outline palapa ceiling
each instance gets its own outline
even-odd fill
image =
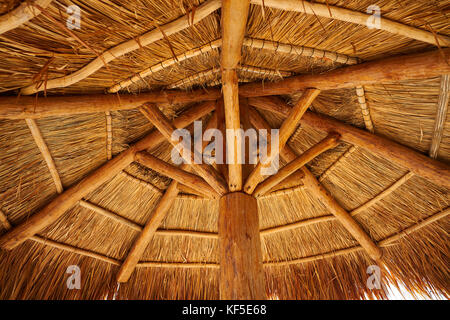
[[[116,275],[136,239],[171,182],[169,178],[135,161],[108,181],[87,194],[58,219],[12,250],[0,250],[0,299],[99,299],[107,297],[130,299],[210,299],[219,298],[218,200],[206,198],[189,189],[181,190],[147,247],[129,281],[117,287]],[[21,0],[0,2],[0,97],[35,94],[37,99],[65,95],[106,94],[117,96],[150,92],[163,93],[170,89],[209,92],[221,86],[221,1],[159,0],[34,1],[45,8],[41,14],[9,30],[2,29],[2,17],[23,5]],[[448,296],[450,285],[449,262],[449,189],[413,173],[409,169],[361,147],[341,140],[338,146],[319,155],[306,166],[345,210],[349,212],[368,235],[383,250],[383,260],[391,274],[383,274],[392,284],[404,286],[415,294]],[[26,221],[58,195],[156,129],[138,109],[41,117],[31,120],[0,118],[0,236]],[[258,205],[266,288],[269,297],[284,299],[350,299],[386,297],[386,290],[368,290],[366,268],[374,263],[360,245],[319,199],[300,182],[259,197]],[[256,82],[267,84],[298,75],[312,75],[397,55],[436,50],[436,45],[411,37],[319,15],[273,9],[269,0],[262,6],[255,0],[250,7],[238,75],[239,83]],[[450,161],[450,118],[444,102],[449,83],[449,76],[436,76],[430,69],[431,78],[378,83],[355,87],[321,91],[309,110],[397,142],[448,165]],[[450,4],[449,0],[377,0],[383,18],[426,31],[438,40],[441,54],[450,54],[442,48],[448,47]],[[300,155],[326,137],[326,132],[301,124],[287,142],[294,153]],[[349,1],[320,0],[312,2],[364,13],[374,0]],[[172,121],[198,104],[194,102],[158,104],[166,117]],[[65,27],[66,7],[74,4],[81,8],[81,28],[70,31]],[[77,264],[82,270],[82,290],[68,290],[66,268]],[[170,163],[171,145],[164,141],[146,151],[160,159]],[[279,128],[286,117],[270,111],[257,109],[272,128]],[[99,55],[129,41],[137,48],[115,58]],[[71,74],[88,67],[96,59],[101,61],[97,69],[85,77],[71,81]],[[302,91],[276,98],[279,105],[294,105],[303,95]],[[173,34],[166,28],[171,21],[186,21],[189,26]],[[200,8],[210,2],[214,9],[197,23]],[[160,40],[145,44],[141,36],[153,30]],[[37,128],[48,151],[38,147]],[[205,123],[212,117],[209,111],[200,119]],[[55,168],[49,168],[48,155]],[[300,7],[311,3],[298,1]]]

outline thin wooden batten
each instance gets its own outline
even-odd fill
[[[429,154],[431,158],[435,159],[437,158],[439,149],[443,134],[447,113],[450,95],[450,74],[446,74],[441,77],[440,88],[440,93],[438,102],[436,115],[435,126]]]
[[[276,174],[271,176],[258,185],[253,194],[258,197],[267,193],[278,184],[295,172],[303,167],[307,163],[312,160],[320,154],[328,150],[337,146],[339,142],[339,134],[332,133],[315,145],[306,151],[296,159],[290,162],[285,166],[279,170]]]
[[[351,144],[365,149],[393,162],[426,179],[438,185],[450,187],[450,167],[449,165],[430,158],[410,148],[388,139],[357,128],[339,121],[330,117],[307,111],[300,121],[300,124],[308,126],[321,131],[330,132],[336,132],[340,134],[342,140]],[[291,109],[285,102],[277,98],[259,97],[259,98],[249,98],[249,104],[255,107],[270,111],[286,117]]]
[[[30,130],[35,142],[41,153],[46,163],[49,170],[57,191],[59,194],[63,192],[63,188],[61,180],[55,164],[47,145],[45,142],[37,123],[34,119],[25,119],[26,122]]]
[[[25,221],[12,229],[0,237],[0,247],[7,249],[12,249],[20,244],[55,221],[86,195],[108,180],[112,179],[115,175],[119,173],[133,161],[135,153],[144,150],[154,148],[159,144],[164,141],[164,137],[157,131],[152,132],[132,146],[88,175],[78,183],[74,185],[59,195],[40,210]],[[184,127],[196,120],[206,115],[214,109],[216,103],[207,102],[198,105],[190,109],[184,114],[174,120],[174,127]]]
[[[49,6],[52,0],[33,0],[31,4],[27,1],[22,3],[15,9],[1,16],[0,17],[0,35],[8,31],[16,28],[27,22],[40,14],[41,10],[36,7],[40,7],[44,9]]]
[[[268,156],[264,165],[265,167],[270,166],[272,161],[285,146],[289,138],[294,132],[297,127],[300,120],[303,116],[314,100],[319,94],[321,90],[313,89],[307,89],[300,99],[290,111],[289,114],[279,129],[279,137],[278,150],[272,150],[271,144],[268,144],[267,149]],[[257,186],[264,178],[262,172],[263,164],[259,161],[258,163],[246,181],[244,187],[244,191],[247,193],[252,194]],[[266,129],[270,131],[271,127]]]
[[[373,16],[361,12],[331,5],[298,0],[251,0],[251,4],[261,5],[266,7],[289,11],[293,11],[323,17],[352,23],[367,27],[369,19]],[[379,29],[385,31],[438,46],[449,47],[450,45],[450,38],[444,35],[434,34],[433,32],[427,31],[400,23],[381,16],[379,18]]]
[[[195,11],[188,12],[186,15],[164,25],[154,29],[134,39],[122,43],[105,51],[95,59],[79,70],[69,75],[58,78],[51,79],[41,84],[32,84],[19,90],[22,95],[29,95],[37,92],[54,88],[66,87],[70,85],[78,82],[84,79],[115,59],[128,53],[149,45],[164,38],[164,35],[169,36],[175,33],[183,30],[199,22],[221,7],[221,0],[208,0],[197,7]]]
[[[32,236],[29,240],[64,251],[88,257],[114,265],[120,265],[120,261],[103,255],[98,253],[75,247],[62,243],[36,236]],[[364,249],[360,246],[356,246],[337,250],[322,254],[316,255],[285,261],[263,262],[264,267],[278,267],[311,262],[331,258],[342,255],[357,252]],[[425,227],[446,217],[450,214],[450,208],[445,208],[447,209],[434,214],[420,222],[400,232],[379,241],[380,247],[386,247],[406,236],[418,231]],[[216,263],[200,262],[188,262],[184,263],[178,262],[164,262],[152,261],[147,262],[143,261],[136,265],[137,268],[151,267],[160,268],[212,268],[219,269],[220,265]]]

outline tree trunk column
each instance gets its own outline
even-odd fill
[[[261,247],[259,226],[257,204],[257,200],[251,196],[241,192],[228,193],[220,199],[219,210],[219,234],[220,256],[220,299],[225,300],[259,300],[266,299]]]

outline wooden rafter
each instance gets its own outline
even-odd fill
[[[443,134],[447,113],[450,95],[450,74],[441,76],[440,93],[437,108],[436,118],[434,131],[431,145],[429,154],[432,159],[437,158],[439,149]]]
[[[144,151],[137,153],[135,157],[136,161],[147,167],[160,173],[163,175],[168,177],[191,188],[196,189],[200,192],[205,196],[212,194],[218,198],[218,195],[203,179],[196,175],[181,169],[155,157],[152,155]]]
[[[41,132],[36,121],[33,119],[26,119],[26,122],[37,145],[46,163],[51,175],[58,193],[63,193],[63,188],[61,180],[52,156],[44,140]]]
[[[78,82],[86,78],[103,67],[108,63],[121,56],[133,51],[149,45],[164,38],[164,35],[169,36],[177,32],[181,31],[202,20],[221,7],[221,0],[208,0],[200,5],[195,11],[188,12],[186,15],[164,25],[154,29],[134,39],[122,43],[105,51],[95,59],[74,73],[61,77],[48,80],[45,84],[32,84],[21,89],[21,95],[29,95],[37,92],[54,88],[66,87],[70,85]]]
[[[145,250],[160,224],[165,217],[173,202],[176,198],[178,194],[178,182],[173,179],[168,188],[157,205],[153,210],[151,215],[144,228],[132,246],[125,260],[121,266],[117,276],[117,282],[127,282],[137,265]],[[159,130],[160,127],[162,132],[166,131],[168,125],[164,118],[164,115],[160,114],[158,118],[162,119],[161,123],[157,122],[159,126],[155,125]],[[217,117],[212,117],[206,126],[207,128],[216,127],[217,125]],[[203,152],[203,149],[207,146],[208,142],[203,141],[201,148],[201,150],[193,150],[199,152]],[[182,164],[181,169],[185,170],[190,166],[187,164]],[[158,107],[153,108],[149,107],[144,110],[152,110]],[[158,111],[153,110],[156,115],[158,114],[159,108]],[[146,113],[148,115],[153,113]],[[170,141],[170,135],[168,138]]]
[[[305,176],[304,180],[305,187],[321,201],[327,208],[349,232],[361,245],[373,260],[378,261],[382,258],[382,252],[369,236],[344,208],[342,208],[339,204],[317,180],[311,172],[306,167],[302,167]],[[280,150],[280,155],[285,161],[289,162],[294,161],[297,157],[296,153],[287,145]],[[264,129],[270,131],[270,127],[263,117],[259,115],[260,119],[255,123],[259,123],[262,127],[255,128],[259,130]],[[270,139],[270,135],[268,133],[268,139]]]
[[[12,249],[23,242],[55,221],[86,195],[119,173],[126,167],[134,161],[135,153],[141,151],[154,148],[160,143],[164,141],[164,137],[157,131],[153,131],[145,137],[129,148],[88,175],[78,183],[66,190],[29,218],[0,237],[0,247],[7,249]],[[206,115],[214,109],[215,103],[207,102],[190,109],[183,115],[174,120],[174,127],[184,127],[196,120]]]
[[[41,10],[36,7],[40,7],[44,9],[49,6],[52,0],[35,0],[31,3],[26,0],[13,10],[1,16],[0,17],[0,35],[8,31],[16,28],[27,22],[41,13]]]
[[[430,158],[408,147],[402,145],[391,140],[368,132],[354,127],[327,116],[318,114],[311,112],[306,112],[302,118],[300,123],[321,131],[330,132],[334,131],[340,134],[343,141],[365,149],[393,162],[426,179],[438,185],[450,187],[450,167],[449,165]],[[249,98],[249,104],[255,107],[270,111],[286,117],[292,108],[278,98],[262,98]]]
[[[210,77],[218,74],[222,70],[219,68],[212,68],[207,70],[199,72],[187,77],[177,81],[167,86],[167,88],[172,89],[195,84],[196,81],[200,79],[206,80]],[[284,71],[265,68],[246,65],[242,65],[237,67],[238,71],[250,73],[266,77],[278,77],[282,79],[293,75],[293,73],[288,71]]]
[[[323,90],[328,90],[350,88],[354,88],[361,85],[368,85],[376,83],[382,83],[406,80],[422,79],[426,79],[450,73],[450,48],[445,49],[413,54],[396,56],[344,67],[320,74],[294,76],[277,82],[269,83],[251,83],[240,86],[239,90],[239,94],[246,97],[256,97],[261,96],[290,94],[313,87]]]
[[[290,162],[285,166],[279,170],[276,174],[271,176],[258,185],[254,192],[256,197],[264,195],[277,185],[287,178],[295,172],[303,167],[307,163],[312,160],[320,154],[328,150],[337,146],[339,142],[339,134],[332,133],[315,145],[306,151],[296,159]]]
[[[300,99],[290,111],[289,114],[283,123],[279,130],[279,137],[278,150],[272,150],[271,146],[269,143],[267,149],[268,156],[264,165],[260,162],[259,162],[246,181],[244,187],[244,191],[247,193],[252,194],[257,186],[264,178],[264,176],[262,172],[263,166],[268,167],[272,166],[272,161],[285,146],[289,138],[294,132],[298,125],[300,120],[315,99],[319,94],[321,90],[313,89],[307,89]],[[266,130],[270,131],[271,127]]]
[[[217,171],[212,167],[206,164],[199,164],[195,163],[194,154],[190,151],[192,146],[185,141],[179,142],[172,139],[172,134],[176,129],[159,109],[156,105],[151,104],[147,104],[140,108],[140,109],[143,114],[180,153],[183,158],[216,192],[220,195],[226,194],[227,190],[226,183]],[[184,148],[185,152],[180,148]]]
[[[255,49],[262,49],[271,51],[275,53],[281,53],[320,59],[326,59],[333,62],[350,65],[360,63],[360,59],[335,52],[322,50],[315,48],[288,44],[262,39],[247,38],[244,38],[243,46]],[[189,50],[181,54],[158,63],[150,67],[146,68],[130,77],[119,82],[108,89],[108,93],[115,93],[132,85],[141,81],[146,77],[186,60],[211,51],[221,47],[222,43],[222,39],[218,39],[199,47]],[[249,72],[261,73],[262,72],[277,75],[279,71],[267,69],[269,70],[248,69]],[[281,76],[285,77],[289,75],[287,72],[281,72]]]
[[[363,118],[366,128],[369,132],[374,133],[374,128],[369,108],[367,104],[364,87],[362,86],[357,86],[356,89],[356,93],[358,98],[358,102],[360,106]]]
[[[353,23],[364,26],[367,26],[367,22],[371,15],[357,11],[330,5],[327,4],[315,3],[309,1],[289,0],[252,0],[252,4],[263,5],[267,7],[283,10],[299,12],[321,17],[323,17]],[[427,31],[397,22],[384,17],[380,17],[379,29],[388,32],[435,45],[439,46],[448,47],[450,46],[450,37],[443,35],[436,35],[429,31]]]
[[[239,106],[237,69],[241,58],[241,51],[245,33],[249,8],[250,4],[250,0],[224,0],[222,4],[222,14],[221,18],[222,32],[222,52],[221,57],[222,79],[222,87],[224,103],[225,117],[225,122],[227,131],[226,138],[227,161],[228,167],[228,184],[230,191],[237,191],[242,189],[242,170],[241,165],[243,156],[241,150],[242,138],[237,131],[240,129],[240,117]]]

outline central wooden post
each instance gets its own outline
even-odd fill
[[[219,209],[219,233],[220,255],[220,299],[225,300],[261,300],[266,299],[259,226],[257,204],[257,200],[251,196],[241,192],[235,192],[224,195],[220,200]]]

